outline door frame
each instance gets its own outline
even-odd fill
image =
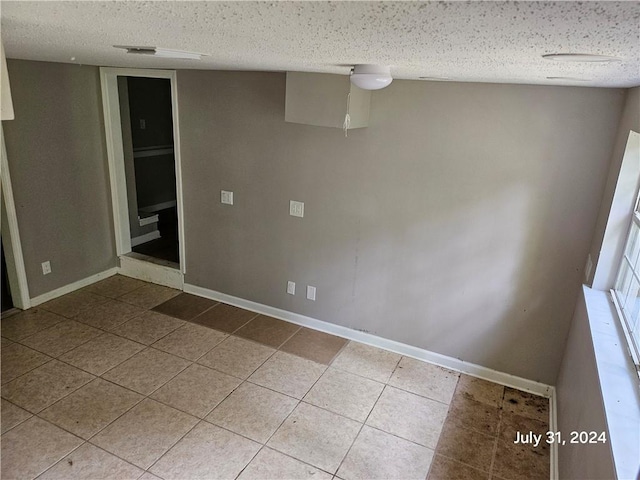
[[[101,67],[100,74],[110,183],[115,235],[116,254],[129,265],[133,260],[144,272],[144,279],[156,283],[167,284],[166,276],[167,268],[158,270],[158,265],[125,256],[132,252],[131,237],[129,222],[128,203],[119,98],[117,80],[117,76],[156,78],[165,78],[170,80],[172,109],[175,166],[179,248],[179,263],[178,276],[173,275],[169,285],[181,289],[186,268],[185,251],[184,219],[181,154],[179,128],[179,115],[177,91],[177,76],[175,70],[161,70]],[[135,269],[130,275],[138,276]]]
[[[31,303],[21,242],[10,174],[3,130],[0,125],[0,160],[1,184],[0,191],[2,241],[5,257],[9,287],[14,307],[25,310],[31,307]]]

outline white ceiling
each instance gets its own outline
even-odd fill
[[[16,2],[3,0],[0,4],[2,38],[9,58],[110,66],[184,69],[303,71],[349,74],[348,64],[375,63],[391,65],[394,78],[447,77],[453,81],[628,87],[640,85],[640,2],[417,2],[133,2],[78,2],[72,1]],[[202,61],[164,59],[131,55],[114,48],[115,44],[150,46],[206,53]],[[567,52],[600,54],[623,57],[623,61],[612,63],[563,63],[541,59],[542,54]],[[549,80],[545,77],[574,77],[588,81]]]

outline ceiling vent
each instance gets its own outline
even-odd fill
[[[204,54],[193,52],[167,49],[149,46],[126,46],[114,45],[115,48],[124,49],[128,54],[146,55],[171,59],[178,59],[201,60],[201,58]]]

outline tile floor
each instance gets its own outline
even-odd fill
[[[200,478],[295,479],[549,479],[550,460],[548,446],[526,447],[512,443],[516,432],[545,432],[548,428],[548,400],[454,372],[422,362],[206,299],[121,276],[113,277],[35,308],[2,319],[2,406],[2,479],[196,479]]]

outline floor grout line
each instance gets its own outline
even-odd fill
[[[131,462],[90,442],[97,436],[147,399],[178,411],[195,419],[195,424],[168,448],[146,469],[136,466],[147,472],[180,442],[196,428],[204,422],[260,445],[258,450],[239,472],[238,477],[264,448],[270,448],[292,459],[336,476],[366,425],[371,428],[427,449],[433,451],[433,458],[427,474],[427,479],[437,451],[438,444],[435,448],[430,448],[416,442],[366,424],[378,404],[386,388],[394,388],[404,392],[448,406],[449,410],[443,424],[440,434],[447,422],[450,410],[456,394],[458,384],[462,375],[459,374],[451,401],[448,403],[390,384],[404,356],[400,354],[389,376],[384,383],[356,373],[333,366],[334,361],[341,355],[351,342],[360,343],[352,340],[347,340],[326,364],[317,362],[303,356],[288,352],[283,352],[322,366],[324,370],[306,391],[300,399],[266,386],[256,384],[250,380],[251,376],[263,366],[292,338],[304,328],[299,326],[292,334],[277,347],[270,345],[234,334],[261,315],[257,313],[231,333],[223,331],[192,321],[196,318],[225,303],[219,302],[209,307],[191,319],[187,320],[152,310],[156,307],[177,297],[180,293],[147,309],[118,299],[146,286],[146,283],[126,292],[115,298],[103,296],[98,293],[86,290],[94,295],[102,297],[106,300],[93,305],[103,305],[111,301],[131,305],[143,310],[131,316],[114,328],[117,328],[148,312],[153,312],[182,321],[181,325],[147,345],[119,334],[115,331],[109,330],[86,323],[76,318],[81,315],[82,310],[71,318],[43,308],[47,312],[59,316],[61,320],[50,326],[18,340],[7,339],[9,341],[50,357],[46,362],[23,373],[2,386],[8,384],[55,360],[93,376],[91,380],[61,397],[36,413],[31,412],[3,397],[4,400],[28,412],[31,416],[8,429],[6,434],[25,422],[35,417],[52,425],[80,439],[82,444],[67,453],[47,467],[39,475],[54,467],[64,458],[87,443],[133,466]],[[267,445],[302,403],[360,424],[358,431],[346,452],[342,458],[335,472],[330,472]],[[98,379],[102,380],[141,396],[134,404],[94,433],[87,440],[52,422],[41,417],[42,412],[52,407]],[[257,441],[227,428],[206,420],[207,417],[245,383],[263,388],[295,400],[296,404],[289,413],[279,424],[264,442]],[[202,417],[192,414],[163,401],[150,397],[177,378],[193,365],[197,365],[234,378],[239,381],[238,385],[212,407]],[[345,415],[311,403],[306,399],[309,393],[328,372],[330,367],[339,371],[384,385],[370,408],[364,421],[355,420]],[[188,362],[186,366],[148,394],[142,394],[125,386],[104,378],[106,374],[148,349],[152,349]],[[141,346],[140,350],[99,375],[92,373],[59,358],[93,341],[101,338],[105,334],[110,334],[135,343]],[[245,378],[238,377],[204,364],[199,363],[201,359],[219,347],[223,342],[232,337],[237,338],[273,349],[272,353]],[[70,320],[95,329],[99,331],[97,335],[65,352],[57,357],[53,357],[47,353],[21,343],[24,340],[54,327],[65,320]],[[154,345],[187,325],[198,325],[221,333],[225,336],[220,341],[193,360],[159,348]],[[488,474],[492,477],[499,441],[499,434],[502,423],[503,405],[507,389],[503,389],[499,412],[498,425],[495,435],[490,434],[470,428],[470,430],[493,438],[492,454]],[[478,470],[478,468],[440,453],[436,454],[452,461]]]

